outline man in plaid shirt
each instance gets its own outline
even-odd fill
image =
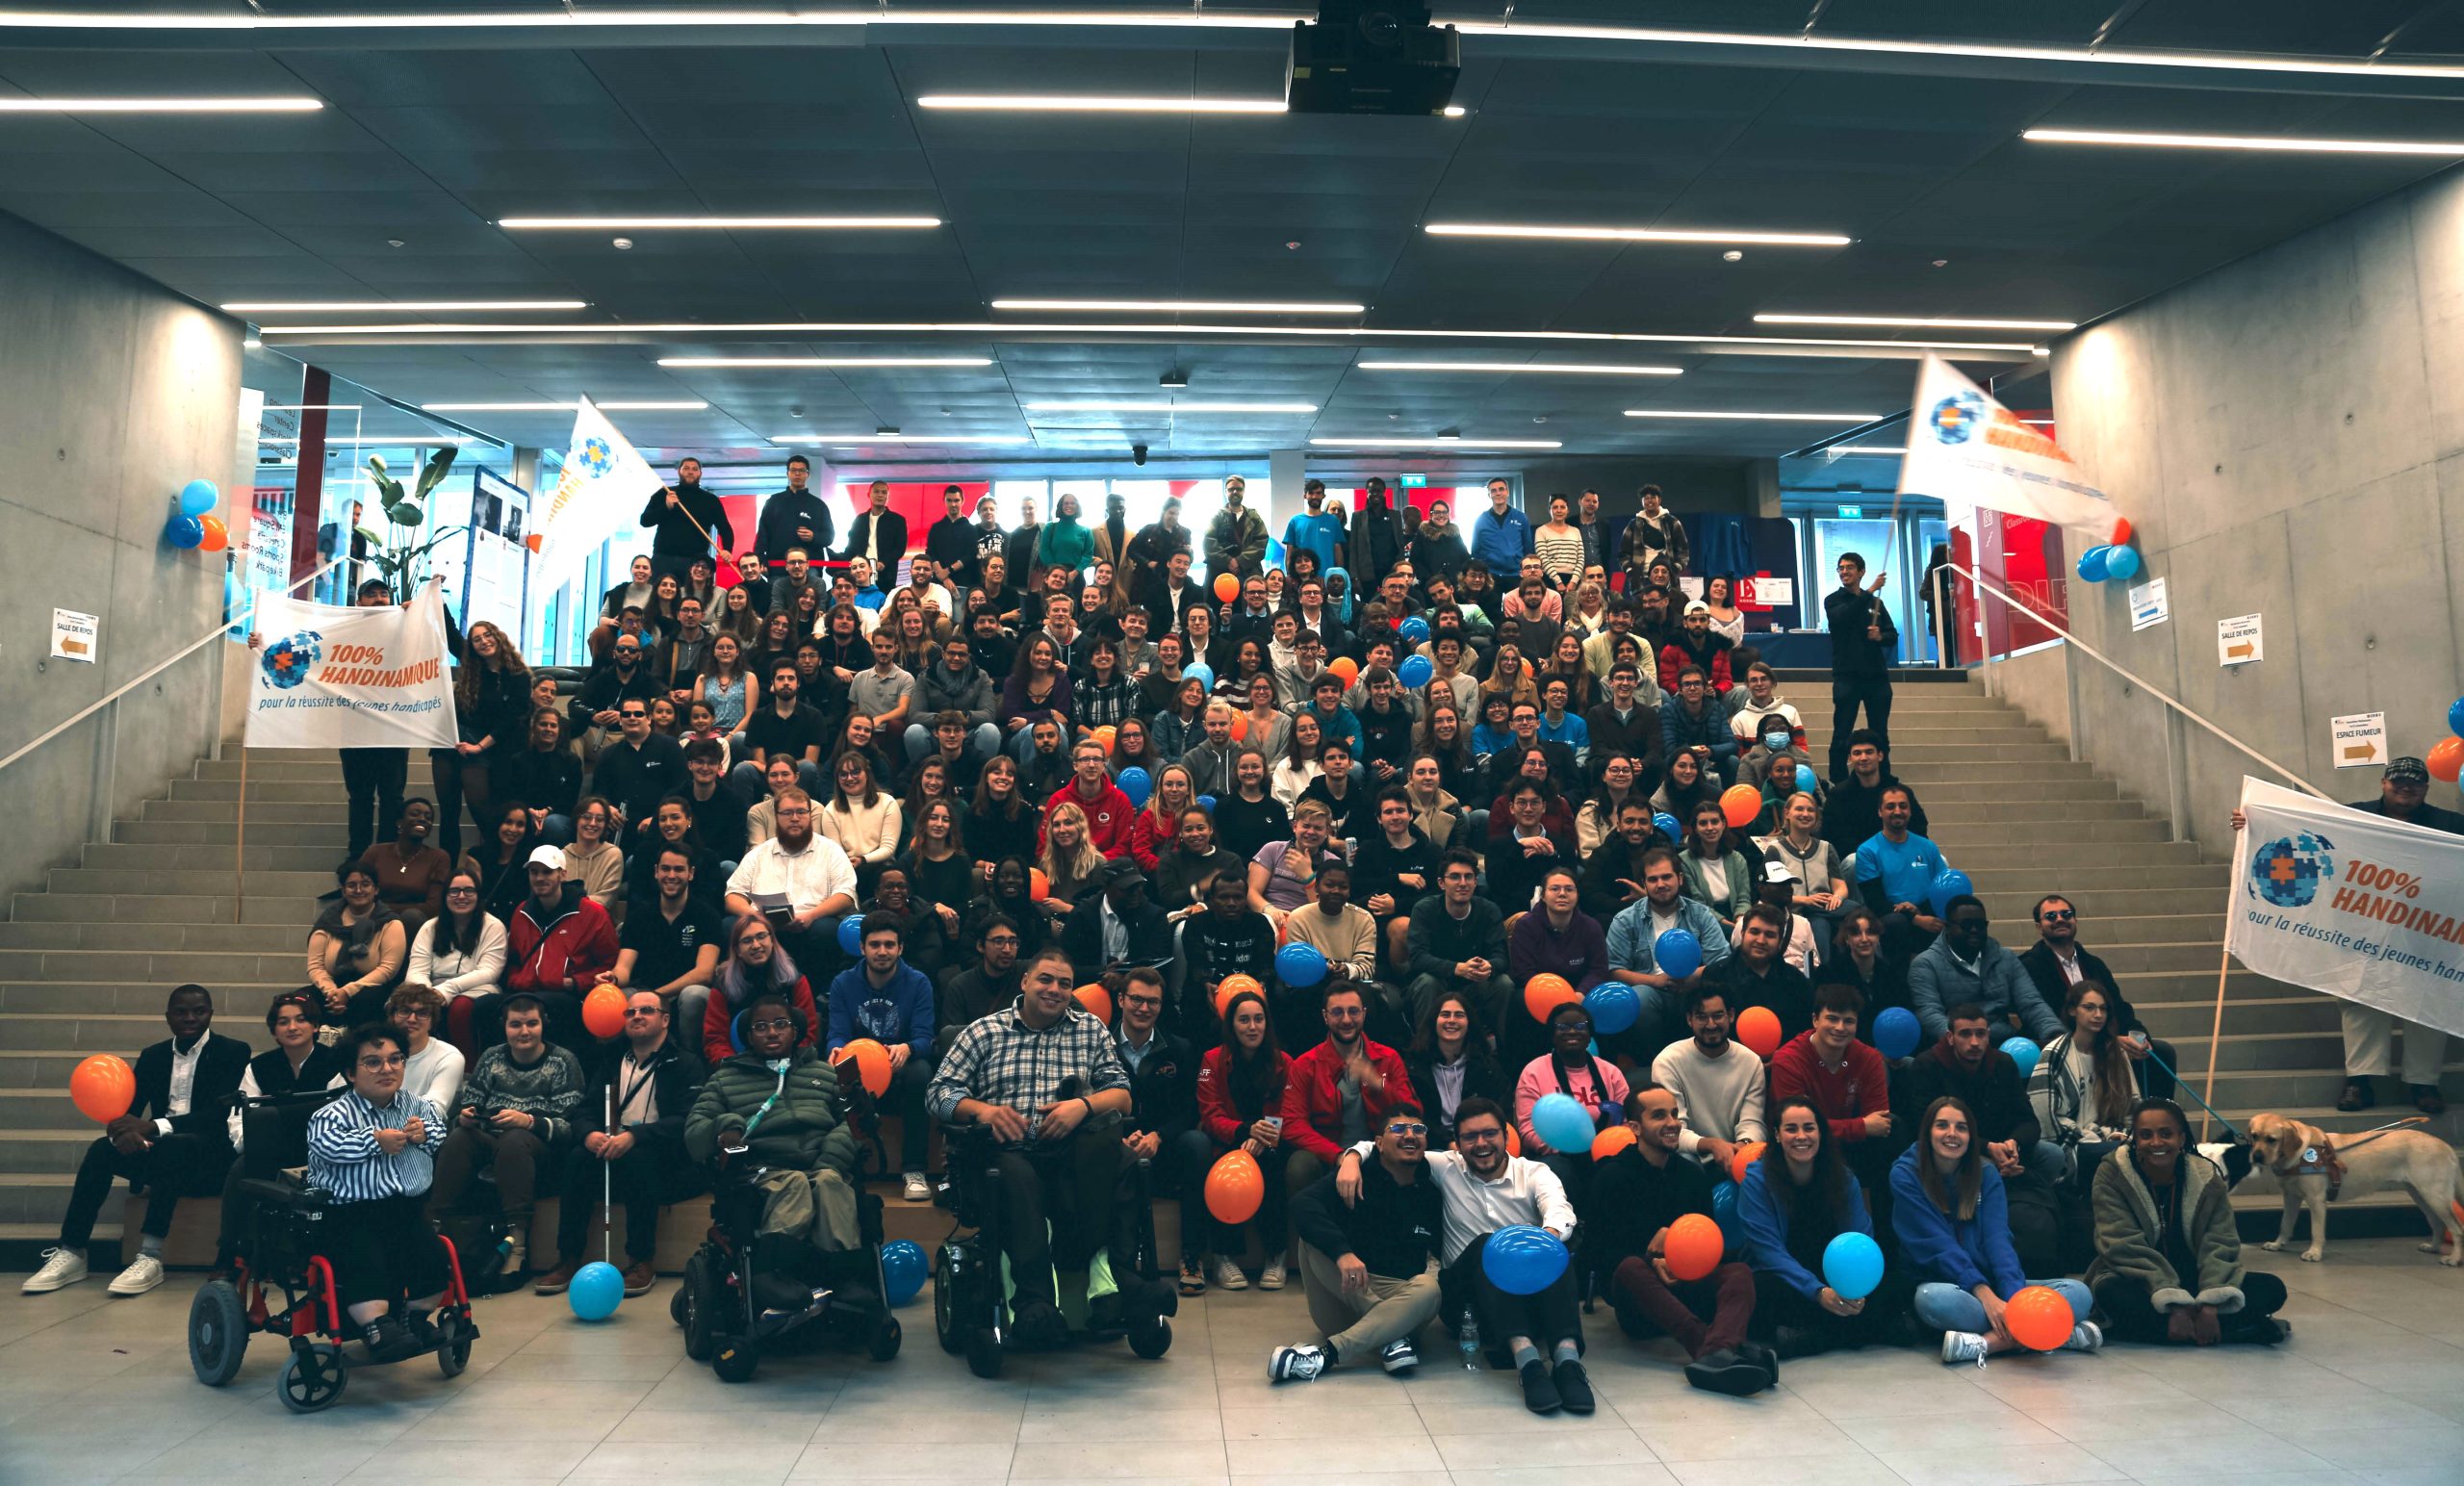
[[[1014,1283],[1013,1326],[1018,1341],[1030,1346],[1053,1346],[1066,1340],[1065,1324],[1058,1309],[1055,1269],[1083,1270],[1108,1241],[1123,1290],[1132,1289],[1133,1228],[1115,1194],[1125,1166],[1119,1125],[1131,1107],[1129,1081],[1107,1027],[1073,1001],[1074,973],[1067,954],[1056,945],[1044,948],[1023,969],[1020,997],[1012,1006],[969,1025],[951,1042],[928,1089],[928,1106],[946,1126],[982,1126],[996,1144],[995,1164],[1001,1173],[1001,1231]]]

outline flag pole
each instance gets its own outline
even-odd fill
[[[248,758],[249,751],[244,730],[240,753],[239,784],[239,801],[236,818],[234,868],[234,925],[241,924],[244,915],[244,883],[245,819],[247,801]]]
[[[2220,1030],[2230,961],[2229,949],[2220,945],[2217,990],[2211,1024],[2211,1043],[2209,1063],[2205,1074],[2201,1098],[2203,1105],[2212,1105],[2215,1080],[2220,1057]],[[2206,1137],[2209,1118],[2215,1114],[2211,1107],[2202,1115],[2201,1140]]]

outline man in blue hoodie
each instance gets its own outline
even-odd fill
[[[924,1093],[934,1073],[936,1012],[932,981],[903,961],[903,931],[887,918],[868,918],[861,924],[861,962],[835,977],[828,993],[829,1053],[834,1061],[847,1043],[861,1038],[879,1041],[889,1053],[892,1072],[889,1089],[879,1103],[901,1119],[905,1200],[930,1202],[933,1193],[925,1173],[930,1129]]]

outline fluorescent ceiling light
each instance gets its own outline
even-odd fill
[[[536,401],[467,402],[434,402],[422,404],[423,411],[471,413],[574,411],[578,407],[575,401]],[[595,406],[603,411],[702,411],[708,407],[708,402],[697,400],[625,401],[596,401]]]
[[[1444,115],[1448,117],[1461,117],[1466,115],[1468,111],[1465,107],[1457,105],[1450,105],[1443,110]]]
[[[1854,241],[1849,237],[1831,234],[1767,232],[1726,229],[1674,229],[1629,227],[1497,223],[1429,223],[1424,228],[1427,234],[1437,236],[1557,240],[1646,242],[1758,245],[1845,246]]]
[[[660,357],[655,364],[667,368],[874,368],[982,367],[993,364],[989,357]]]
[[[321,99],[303,96],[272,97],[152,97],[0,98],[0,113],[150,114],[155,113],[300,113],[321,111],[324,106]],[[0,17],[0,25],[14,24]]]
[[[1029,412],[1107,412],[1172,414],[1315,414],[1320,406],[1310,402],[1240,401],[1190,401],[1168,403],[1092,399],[1029,401],[1021,405]]]
[[[588,307],[586,301],[566,299],[509,300],[338,301],[240,301],[223,303],[220,308],[229,313],[319,313],[348,312],[353,313],[579,310]]]
[[[1067,312],[1207,313],[1244,313],[1351,315],[1366,313],[1365,304],[1292,301],[1077,299],[1002,298],[990,301],[994,310]]]
[[[930,217],[808,217],[699,216],[691,217],[548,217],[500,218],[495,225],[511,230],[732,230],[786,229],[843,230],[912,228],[934,228],[942,225],[941,218]]]
[[[2046,129],[2029,129],[2021,135],[2028,141],[2230,150],[2453,157],[2464,156],[2464,142],[2345,140]]]
[[[1027,438],[1003,436],[941,435],[862,433],[802,433],[770,436],[768,443],[787,445],[832,445],[854,446],[892,444],[931,445],[1018,445],[1033,442]]]
[[[1339,448],[1386,449],[1554,449],[1562,447],[1558,441],[1465,438],[1387,438],[1366,439],[1312,438],[1309,442],[1312,447]]]
[[[2068,331],[2076,328],[2076,322],[2064,320],[1960,318],[1934,318],[1759,313],[1753,318],[1756,323],[1881,326],[1941,329],[2027,330]]]
[[[1649,410],[1628,409],[1623,416],[1641,419],[1845,423],[1870,422],[1883,415],[1869,413],[1841,413],[1670,410]]]
[[[1123,96],[1055,94],[940,94],[918,96],[918,106],[937,110],[1196,114],[1285,114],[1289,107],[1283,99]]]
[[[1632,375],[1674,376],[1682,374],[1682,368],[1661,366],[1559,363],[1521,363],[1475,361],[1364,361],[1356,363],[1357,370],[1384,372],[1437,372],[1497,373]]]
[[[485,443],[493,445],[496,441],[460,435],[426,434],[399,434],[396,435],[328,436],[322,442],[327,447],[381,447]],[[298,436],[261,434],[254,441],[260,444],[278,444],[295,445],[302,442]]]

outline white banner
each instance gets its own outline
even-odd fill
[[[539,559],[533,575],[534,591],[545,593],[577,576],[588,555],[620,531],[632,528],[649,496],[666,487],[629,442],[586,397],[578,400],[576,423],[555,487],[535,506],[526,543]]]
[[[2247,826],[2241,834],[2226,928],[2226,948],[2253,972],[2378,1009],[2447,1033],[2464,1035],[2464,838],[2326,802],[2246,777],[2241,801]]]
[[[2041,431],[2017,418],[1942,359],[1928,354],[1920,365],[1898,492],[1942,499],[1953,525],[1965,524],[1969,508],[1980,506],[2076,529],[2092,544],[2110,542],[2119,513],[2104,494],[2086,482],[2074,461]]]
[[[250,688],[245,739],[247,746],[288,748],[383,747],[453,747],[458,737],[440,588],[433,581],[406,606],[341,607],[297,601],[270,591],[257,595],[253,627],[262,638]]]

